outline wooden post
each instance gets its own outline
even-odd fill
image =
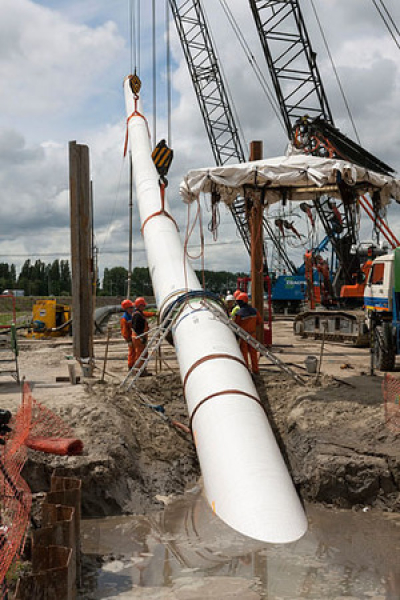
[[[73,347],[74,355],[78,360],[89,358],[92,366],[93,348],[93,329],[94,325],[92,295],[93,289],[93,265],[91,248],[92,244],[91,227],[90,187],[89,164],[89,148],[72,141],[69,145],[70,196],[71,244],[72,276],[72,304],[73,326]]]
[[[250,216],[251,248],[251,280],[252,306],[258,310],[262,318],[264,318],[264,287],[263,283],[264,279],[263,264],[263,212],[264,208],[261,202],[261,193],[256,191],[253,200]],[[258,160],[262,159],[263,151],[263,145],[261,141],[252,141],[250,144],[250,161]],[[262,343],[264,342],[264,322],[257,329],[257,340]]]

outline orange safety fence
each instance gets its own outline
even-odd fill
[[[0,541],[0,582],[4,582],[5,577],[15,557],[19,555],[23,548],[28,526],[32,497],[28,486],[21,476],[21,472],[25,462],[27,452],[25,441],[30,431],[32,408],[31,403],[25,403],[24,399],[15,417],[9,422],[12,430],[7,436],[5,445],[0,447],[0,530],[1,534]]]
[[[25,382],[23,388],[22,403],[16,414],[10,421],[11,432],[5,437],[5,445],[0,447],[0,587],[3,583],[6,575],[13,561],[22,551],[24,544],[29,522],[32,497],[28,486],[21,476],[21,472],[26,460],[28,446],[38,450],[49,452],[53,454],[76,454],[82,451],[83,445],[81,441],[73,438],[71,428],[56,414],[36,401],[32,395],[29,385]]]
[[[385,422],[389,429],[396,433],[400,431],[400,379],[386,373],[382,384],[383,392],[385,416]]]

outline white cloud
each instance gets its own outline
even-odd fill
[[[0,114],[23,118],[27,114],[32,118],[56,115],[66,111],[71,114],[75,103],[80,102],[93,93],[93,87],[98,95],[104,87],[104,81],[100,78],[121,52],[124,46],[124,41],[118,32],[116,26],[111,20],[95,28],[70,22],[60,13],[38,5],[28,0],[3,0],[0,24],[0,76],[4,92],[0,97]]]
[[[125,119],[122,80],[127,73],[130,56],[126,3],[100,0],[60,2],[23,0],[3,0],[0,27],[0,76],[2,83],[0,102],[0,255],[13,254],[17,264],[23,262],[16,254],[69,252],[68,140],[89,145],[94,189],[96,238],[100,251],[101,268],[127,264],[128,230],[128,168],[122,157],[125,131]],[[398,50],[370,3],[360,0],[314,0],[355,119],[362,143],[368,149],[400,171],[400,126],[398,116],[400,101],[400,69]],[[265,156],[282,155],[286,145],[286,135],[279,124],[217,2],[203,0],[246,140],[263,139]],[[177,36],[171,23],[174,62],[174,105],[172,117],[172,142],[174,158],[169,177],[168,196],[172,211],[183,231],[187,212],[178,195],[180,181],[188,169],[215,164]],[[309,3],[303,2],[302,7],[336,123],[344,133],[355,139]],[[206,246],[206,268],[244,270],[248,268],[248,257],[242,244]],[[151,42],[148,38],[150,3],[144,3],[141,59],[144,107],[152,132],[152,75],[145,67],[151,63]],[[240,0],[229,0],[229,5],[263,71],[269,77],[248,4]],[[229,212],[221,209],[220,242],[238,241],[238,237]],[[136,207],[134,207],[134,264],[142,266],[145,262]],[[166,136],[167,122],[165,112],[157,120],[157,137]],[[398,0],[386,0],[398,23],[400,18]],[[400,219],[400,207],[395,207],[389,211],[391,222],[396,225]],[[157,99],[165,106],[164,87],[160,80]],[[203,209],[203,223],[206,231],[210,215]],[[157,37],[158,51],[162,55],[162,38]],[[301,252],[296,249],[296,261],[301,262]],[[212,242],[208,232],[205,241]]]

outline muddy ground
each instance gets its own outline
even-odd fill
[[[23,474],[34,493],[48,491],[51,473],[82,478],[82,516],[102,516],[126,513],[142,514],[165,503],[168,496],[180,494],[199,480],[200,471],[191,435],[172,425],[171,420],[188,426],[188,418],[173,348],[166,346],[163,351],[162,371],[155,375],[155,363],[149,365],[154,376],[140,379],[137,390],[121,392],[119,385],[126,374],[126,347],[115,324],[109,347],[104,379],[105,336],[95,338],[96,368],[93,377],[84,377],[77,365],[80,384],[72,385],[68,379],[68,358],[72,354],[70,338],[48,341],[20,340],[20,373],[30,382],[35,399],[53,410],[74,428],[75,435],[84,441],[84,454],[77,457],[52,457],[30,450]],[[368,350],[331,343],[325,343],[320,379],[304,371],[304,360],[309,355],[320,356],[321,342],[300,340],[292,335],[292,322],[288,319],[274,322],[274,352],[306,379],[306,386],[300,386],[263,358],[261,362],[261,375],[255,383],[301,497],[308,501],[346,507],[371,507],[392,511],[400,511],[400,429],[386,422],[382,390],[382,373],[370,377]],[[0,379],[0,407],[15,412],[20,402],[18,386],[7,376]],[[161,413],[143,403],[162,406],[165,412]],[[60,376],[66,381],[58,382]]]

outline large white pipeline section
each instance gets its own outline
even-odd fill
[[[299,539],[307,530],[307,520],[250,375],[244,364],[238,344],[232,331],[217,319],[202,303],[201,286],[191,266],[187,264],[185,280],[184,253],[177,229],[166,203],[162,213],[158,174],[152,160],[149,133],[138,96],[134,96],[127,76],[124,82],[129,138],[132,157],[134,178],[147,258],[158,308],[162,317],[175,300],[187,292],[198,291],[187,302],[173,327],[173,337],[187,404],[203,478],[207,500],[218,517],[242,534],[267,542],[286,543]]]

